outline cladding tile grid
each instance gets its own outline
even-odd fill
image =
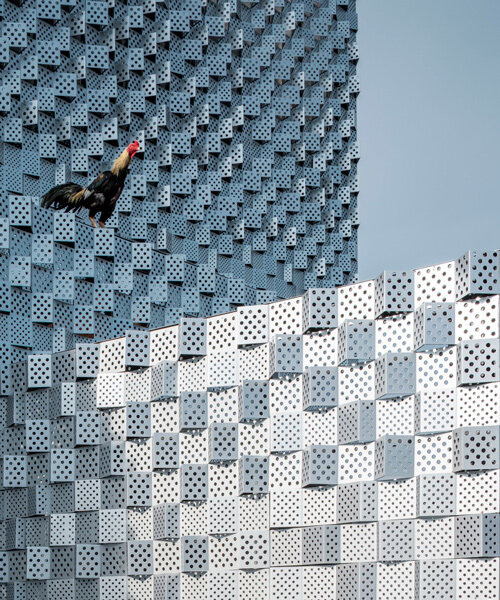
[[[52,352],[72,348],[85,339],[100,341],[123,335],[127,330],[156,328],[178,322],[181,317],[198,318],[301,294],[307,289],[332,287],[357,281],[357,95],[359,94],[356,2],[265,1],[187,2],[104,3],[99,0],[29,0],[25,3],[2,1],[2,73],[0,77],[1,264],[10,274],[2,279],[2,303],[11,329],[2,363],[31,351]],[[118,150],[136,138],[141,148],[131,165],[128,180],[107,229],[92,231],[84,215],[42,209],[38,198],[55,185],[71,181],[84,186],[112,164]],[[306,316],[312,327],[322,326],[331,318],[313,292]],[[282,319],[278,306],[278,326],[291,335],[301,329],[302,309],[294,315],[295,329]],[[464,287],[476,262],[471,256],[460,270]],[[16,310],[15,297],[30,304],[31,316]],[[390,293],[384,303],[391,309]]]
[[[406,272],[385,272],[375,280],[357,283],[357,93],[357,18],[354,0],[186,2],[105,3],[99,0],[31,0],[1,3],[0,148],[0,317],[6,333],[0,345],[2,454],[0,596],[9,600],[139,600],[343,598],[369,599],[497,598],[499,592],[498,497],[499,473],[499,252],[468,252],[455,261]],[[54,185],[70,181],[86,186],[134,138],[142,148],[132,164],[127,184],[106,230],[93,230],[80,216],[41,209],[38,198]]]
[[[309,355],[307,368],[304,364],[308,336],[337,336],[350,327],[345,347],[363,345],[367,331],[376,331],[387,319],[386,313],[370,320],[361,291],[374,288],[366,284],[341,287],[342,309],[349,318],[337,326],[313,331],[303,313],[311,293],[264,307],[245,307],[218,317],[185,319],[181,324],[151,331],[131,329],[122,337],[61,352],[33,354],[11,366],[12,395],[1,397],[4,451],[2,465],[3,546],[0,555],[3,590],[7,598],[25,598],[24,594],[82,599],[93,597],[134,598],[143,593],[155,598],[304,598],[316,591],[326,598],[359,597],[435,598],[434,578],[442,580],[444,598],[463,598],[480,588],[482,598],[494,598],[498,590],[498,521],[499,439],[497,337],[458,340],[464,321],[451,320],[454,329],[445,346],[391,348],[381,354],[372,340],[347,366],[339,366],[343,354],[334,348]],[[470,306],[498,306],[498,295],[462,294]],[[468,328],[482,333],[483,310],[470,311]],[[220,364],[216,383],[209,372],[212,364]],[[441,287],[425,301],[439,302]],[[409,315],[406,304],[392,318]],[[447,301],[447,311],[455,312],[455,303]]]

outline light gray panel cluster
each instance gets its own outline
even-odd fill
[[[499,253],[469,253],[461,260],[403,273],[385,273],[378,279],[332,289],[314,289],[299,297],[263,305],[241,307],[235,312],[207,318],[186,318],[174,326],[149,331],[129,330],[125,336],[95,344],[79,342],[76,348],[62,352],[31,354],[11,367],[12,394],[1,400],[2,459],[0,580],[3,597],[16,600],[144,600],[214,600],[463,599],[495,600],[499,594],[500,374],[498,363],[500,316]],[[491,265],[480,287],[467,267],[471,260]]]

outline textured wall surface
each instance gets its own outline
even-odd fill
[[[499,479],[500,303],[499,252],[484,254],[471,252],[456,261],[404,273],[385,273],[375,280],[329,289],[310,290],[303,296],[264,305],[247,306],[219,317],[182,319],[179,325],[152,331],[131,330],[123,337],[58,353],[34,354],[12,367],[13,396],[1,402],[3,457],[1,584],[7,598],[65,600],[213,600],[437,600],[456,599],[497,600],[499,591]]]
[[[10,251],[13,314],[10,326],[15,346],[52,351],[53,339],[45,324],[53,323],[69,335],[93,335],[99,340],[121,335],[132,326],[158,327],[176,323],[181,315],[204,316],[232,311],[237,305],[256,304],[297,295],[312,287],[328,287],[357,281],[357,183],[356,98],[358,93],[355,3],[344,0],[300,1],[269,0],[257,2],[189,0],[166,2],[135,2],[88,0],[28,0],[24,2],[2,1],[0,62],[4,67],[0,77],[1,249]],[[120,149],[138,138],[143,151],[134,158],[128,182],[107,232],[93,233],[71,217],[46,213],[37,206],[39,197],[55,184],[70,181],[85,185],[111,164]],[[38,306],[31,326],[24,303]],[[9,261],[5,253],[0,260],[4,282]]]
[[[0,214],[0,439],[2,446],[0,504],[0,598],[11,600],[398,600],[497,599],[499,591],[499,253],[468,253],[456,261],[407,273],[383,273],[377,280],[357,283],[357,190],[356,97],[358,90],[355,4],[347,1],[141,2],[31,0],[1,3],[0,164],[2,170]],[[56,183],[91,181],[133,138],[140,141],[142,153],[133,160],[128,183],[108,230],[95,230],[79,218],[39,208],[39,196]]]

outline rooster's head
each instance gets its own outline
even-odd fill
[[[139,142],[136,140],[132,142],[127,148],[128,153],[131,158],[139,151],[140,147]]]

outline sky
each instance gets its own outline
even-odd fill
[[[375,277],[384,270],[401,270],[417,268],[457,258],[468,249],[500,249],[500,0],[356,0],[359,20],[358,43],[361,56],[357,67],[362,89],[358,99],[358,134],[361,156],[358,166],[360,189],[358,202],[360,215],[359,244],[359,272],[361,280]]]

